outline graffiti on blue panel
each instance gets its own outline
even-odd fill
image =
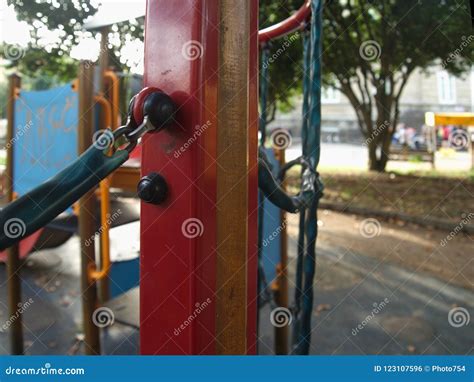
[[[70,84],[56,88],[42,91],[21,91],[15,102],[13,139],[11,143],[13,147],[13,177],[14,189],[20,196],[37,186],[60,171],[78,157],[78,136],[77,132],[78,118],[78,96]]]

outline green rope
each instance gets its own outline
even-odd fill
[[[260,140],[260,144],[262,148],[265,146],[266,136],[267,114],[267,101],[268,93],[269,71],[269,67],[268,63],[270,48],[268,44],[262,47],[261,61],[262,63],[261,71],[260,88],[260,117],[259,130],[261,135]]]
[[[321,114],[321,44],[322,22],[322,7],[321,0],[312,0],[311,41],[311,53],[305,52],[310,55],[310,83],[306,83],[309,87],[309,124],[306,137],[303,144],[306,149],[304,154],[308,157],[313,168],[317,169],[320,160]],[[317,192],[309,208],[306,212],[306,218],[304,226],[306,243],[303,264],[304,279],[303,283],[301,316],[297,318],[299,331],[294,334],[297,338],[292,354],[309,354],[311,339],[311,323],[314,295],[313,286],[316,264],[316,241],[318,232],[317,221],[317,212],[319,200],[322,195],[322,183],[317,178]],[[308,77],[304,76],[304,80],[308,81]],[[306,74],[308,74],[308,68],[306,68]],[[301,223],[300,229],[304,227]]]
[[[295,278],[294,303],[293,312],[293,328],[292,345],[295,349],[299,340],[299,334],[301,330],[301,313],[303,289],[303,273],[305,241],[305,227],[306,209],[302,209],[299,214],[299,226],[297,244],[297,256]],[[309,117],[310,87],[311,83],[310,68],[311,53],[310,46],[310,35],[308,30],[303,31],[303,93],[302,116],[302,130],[301,134],[302,142],[302,150],[303,156],[307,153],[307,149],[306,145],[309,122]]]
[[[303,94],[302,117],[302,156],[299,160],[304,160],[310,167],[302,170],[302,179],[310,180],[310,187],[304,190],[304,195],[308,197],[308,202],[300,211],[294,302],[292,309],[294,317],[292,345],[292,354],[308,354],[311,341],[311,321],[314,295],[313,286],[316,262],[317,212],[323,186],[316,171],[320,158],[321,114],[321,9],[321,0],[312,0],[312,17],[310,31],[306,30],[303,35]],[[262,63],[260,85],[260,147],[264,148],[266,137],[268,83],[269,81],[268,64],[269,49],[266,45],[262,50]],[[258,226],[259,284],[263,293],[268,294],[262,283],[264,279],[263,268],[261,263],[263,226],[263,205],[264,197],[260,190],[259,197]],[[270,298],[271,307],[275,306],[274,300]],[[312,174],[305,173],[306,170]]]
[[[311,75],[310,71],[311,57],[311,51],[310,46],[311,38],[309,29],[303,32],[303,93],[302,116],[302,130],[301,137],[303,145],[302,150],[304,156],[308,155],[307,140],[309,121],[309,111],[310,97]]]
[[[320,159],[321,129],[321,64],[322,48],[321,44],[322,26],[322,7],[321,0],[312,0],[311,40],[311,79],[309,120],[310,127],[306,143],[309,150],[307,154],[310,158],[315,169],[317,168]]]

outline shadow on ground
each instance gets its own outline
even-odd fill
[[[373,238],[360,237],[360,229],[365,219],[323,211],[321,215],[317,271],[315,290],[311,354],[473,354],[474,328],[471,322],[450,321],[450,312],[463,307],[467,313],[466,319],[473,315],[474,296],[472,284],[472,238],[459,236],[455,238],[448,249],[439,247],[438,242],[448,233],[380,222],[380,232]],[[24,313],[26,354],[84,354],[79,277],[78,239],[74,238],[61,247],[31,255],[22,267],[23,301],[34,300]],[[104,354],[138,354],[138,330],[116,323],[102,332],[103,350]],[[266,307],[261,310],[259,348],[260,354],[273,354],[273,328],[269,321],[270,309]],[[1,264],[0,272],[0,322],[8,321],[5,265]],[[290,269],[294,269],[296,220],[293,216],[289,223]],[[0,354],[9,354],[8,331],[0,331]],[[294,275],[290,272],[291,281]]]

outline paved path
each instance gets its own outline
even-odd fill
[[[474,326],[472,322],[468,325],[457,328],[450,325],[448,318],[449,313],[456,304],[467,310],[471,317],[474,313],[474,293],[421,273],[404,269],[358,253],[348,252],[341,248],[327,248],[323,246],[319,248],[318,256],[317,279],[314,286],[315,290],[311,354],[473,354],[474,338]],[[260,353],[270,354],[273,348],[272,329],[270,324],[270,309],[266,307],[261,317],[261,326]]]
[[[334,226],[343,226],[342,221],[348,217],[334,213],[332,223],[325,225],[319,243],[317,273],[314,304],[312,354],[473,354],[474,336],[474,325],[472,321],[467,325],[458,327],[451,326],[447,317],[455,306],[462,308],[474,319],[474,289],[465,289],[421,271],[415,267],[406,267],[380,257],[363,255],[360,250],[351,250],[348,241],[337,245],[327,239],[328,235],[334,235]],[[27,354],[79,354],[83,352],[79,279],[78,239],[74,238],[61,247],[31,255],[22,270],[24,302],[30,298],[34,301],[24,314],[26,328],[25,333]],[[109,354],[136,354],[138,350],[138,332],[134,329],[115,324],[104,333],[105,352]],[[261,318],[260,354],[270,354],[273,347],[273,328],[269,321],[269,308],[263,308]],[[0,264],[0,320],[2,324],[8,320],[6,305],[5,265]],[[8,354],[8,333],[0,331],[0,354]],[[294,261],[296,245],[294,240],[290,240],[290,260]],[[292,226],[288,229],[293,236]],[[388,228],[382,232],[391,232]]]
[[[320,164],[323,169],[348,169],[367,170],[367,164],[368,156],[366,147],[362,145],[330,143],[322,143],[321,156],[321,160]],[[441,171],[469,171],[471,164],[471,158],[469,152],[456,152],[452,150],[448,152],[436,152],[436,168]],[[396,162],[389,162],[387,170],[402,170],[406,171],[411,170],[430,170],[432,166],[428,163]],[[292,146],[288,148],[286,156],[287,160],[291,160],[301,155],[301,143],[295,142]]]

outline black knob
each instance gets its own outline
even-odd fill
[[[162,92],[154,92],[149,95],[145,100],[143,108],[144,114],[148,116],[149,121],[155,128],[157,132],[173,122],[174,116],[176,112],[176,106],[172,99],[166,94]]]
[[[163,202],[166,198],[168,193],[168,189],[167,184],[165,180],[162,176],[158,174],[153,172],[143,177],[139,182],[137,188],[137,192],[140,199],[147,203],[154,204],[158,205]]]

